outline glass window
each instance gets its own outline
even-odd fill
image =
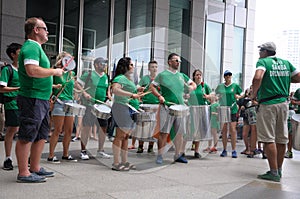
[[[221,68],[221,58],[222,36],[222,25],[223,24],[209,21],[207,21],[206,42],[206,46],[205,50],[206,52],[205,59],[204,76],[204,80],[212,89],[216,88],[220,81],[216,80],[220,80]]]
[[[152,20],[153,0],[131,0],[130,28],[129,45],[128,43],[129,55],[133,60],[136,60],[136,69],[139,74],[148,74],[148,69],[147,64],[150,60],[151,48],[151,40]],[[146,68],[141,66],[146,65]]]
[[[168,48],[169,52],[173,52],[178,54],[180,55],[182,60],[181,67],[181,72],[183,72],[187,74],[189,74],[189,69],[188,65],[189,53],[190,45],[189,47],[190,23],[190,1],[188,0],[170,0],[169,23],[168,44]]]
[[[84,67],[91,67],[91,63],[95,57],[100,57],[107,58],[107,49],[109,33],[109,17],[110,1],[85,1],[84,7],[83,28],[82,51],[82,59],[84,63]]]
[[[59,18],[60,2],[59,0],[49,1],[43,1],[43,3],[40,2],[40,0],[27,0],[26,7],[26,18],[33,17],[42,17],[42,18],[45,22],[47,26],[49,34],[48,37],[48,41],[44,44],[42,46],[48,56],[51,58],[52,64],[54,64],[58,49],[58,45],[59,25]]]
[[[243,28],[235,27],[234,30],[234,37],[233,58],[233,62],[232,69],[231,69],[233,73],[232,81],[239,84],[242,88],[243,81],[242,71],[243,73],[243,60],[244,42],[244,30]]]
[[[239,7],[245,8],[246,6],[246,0],[235,0],[235,4],[238,8]]]

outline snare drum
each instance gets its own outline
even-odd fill
[[[189,115],[189,107],[184,105],[171,105],[169,108],[169,114],[172,116],[184,117]]]
[[[91,112],[98,118],[106,120],[110,118],[111,116],[111,108],[104,104],[94,104],[94,105]]]
[[[247,115],[249,125],[257,124],[256,123],[256,108],[257,107],[253,106],[249,108],[248,107],[245,111],[246,116]]]
[[[65,103],[64,106],[64,112],[68,113],[75,116],[75,115],[79,117],[82,117],[85,113],[86,107],[82,105],[76,103],[72,103],[73,102],[69,103]]]
[[[220,123],[226,123],[231,122],[231,107],[229,106],[221,106],[218,108],[218,112],[219,118]]]
[[[191,120],[191,124],[190,129],[188,134],[189,134],[188,138],[194,141],[197,141],[202,140],[200,141],[206,140],[210,140],[212,139],[211,132],[211,128],[210,121],[211,123],[210,110],[210,106],[208,105],[200,105],[198,106],[191,106],[190,108]]]

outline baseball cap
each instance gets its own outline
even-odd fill
[[[270,51],[276,52],[276,47],[275,43],[271,42],[266,42],[266,43],[259,45],[258,48],[264,49]]]
[[[102,57],[99,57],[94,60],[94,64],[100,64],[107,63],[108,60]]]
[[[224,75],[224,76],[228,75],[232,76],[232,74],[229,70],[225,70]]]

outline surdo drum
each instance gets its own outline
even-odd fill
[[[293,147],[294,149],[299,151],[300,149],[300,114],[293,114],[292,117],[292,121],[291,119],[292,125],[292,135]]]
[[[64,106],[64,112],[71,114],[74,116],[76,115],[77,116],[82,117],[84,115],[86,108],[85,106],[75,103],[71,103],[73,102],[69,103],[65,103]]]
[[[169,108],[169,113],[171,116],[184,117],[189,115],[189,107],[184,105],[171,105]]]
[[[208,105],[202,105],[198,106],[190,106],[190,113],[191,123],[189,132],[188,139],[194,141],[212,140],[211,132],[210,117],[210,106]]]
[[[98,118],[106,120],[110,118],[111,116],[111,108],[104,104],[94,104],[93,108],[92,109],[92,114],[93,114]]]
[[[229,106],[221,106],[218,108],[218,112],[219,118],[220,123],[226,123],[231,122],[231,107]]]
[[[156,140],[153,136],[157,122],[156,119],[156,115],[159,105],[157,104],[143,104],[139,107],[145,112],[140,112],[137,114],[136,115],[137,120],[136,123],[136,127],[131,135],[137,138],[139,140],[147,142],[151,141],[155,142]]]

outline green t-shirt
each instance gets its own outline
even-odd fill
[[[149,75],[147,75],[142,77],[138,84],[139,86],[147,88],[143,91],[145,92],[149,91],[149,89],[150,85],[153,80]],[[142,99],[143,103],[146,104],[158,104],[159,102],[158,98],[154,95],[152,93],[145,95]]]
[[[203,95],[205,94],[207,95],[211,93],[211,90],[209,86],[205,83],[201,84],[199,84],[195,90],[190,93],[190,98],[188,100],[189,105],[206,105],[210,103],[207,100]]]
[[[213,128],[220,129],[220,125],[218,117],[218,115],[214,113],[218,113],[218,109],[220,105],[218,102],[215,102],[210,105],[211,123],[211,128]]]
[[[256,64],[256,69],[261,69],[265,71],[257,96],[259,100],[271,97],[277,95],[282,95],[287,97],[283,97],[260,103],[262,104],[268,104],[266,105],[281,103],[286,101],[289,94],[289,90],[291,81],[291,77],[297,73],[296,69],[289,61],[278,58],[274,56],[270,56],[268,57],[259,59]]]
[[[124,75],[119,75],[113,79],[112,83],[117,83],[121,85],[122,86],[122,90],[133,93],[137,94],[137,89],[134,83],[130,80]],[[115,95],[114,98],[114,103],[117,103],[125,105],[128,103],[136,109],[139,109],[139,103],[138,99],[130,99],[129,97],[125,96],[121,96]]]
[[[52,90],[53,77],[52,76],[41,78],[37,78],[28,76],[26,72],[25,68],[27,64],[34,64],[39,66],[43,68],[50,69],[50,63],[48,58],[42,48],[40,44],[35,41],[31,40],[26,40],[21,49],[18,57],[19,65],[18,73],[19,73],[20,86],[19,95],[31,98],[35,98],[43,100],[49,100]]]
[[[63,76],[57,77],[59,76],[54,76],[53,81],[54,84],[61,84],[63,89],[64,86],[64,90],[61,93],[58,98],[62,100],[71,100],[73,99],[73,95],[74,83],[75,82],[74,79],[71,78],[74,77],[75,73],[72,71],[71,73],[69,72],[63,74]],[[56,95],[60,92],[61,88],[59,89],[53,89],[53,93]]]
[[[88,78],[89,72],[85,72],[80,78],[79,80],[78,80],[80,84],[84,86],[84,88],[89,88],[89,89],[85,91],[92,97],[96,99],[104,102],[106,98],[108,86],[109,86],[108,76],[104,73],[101,75],[95,71],[92,71],[91,74],[89,81]],[[88,104],[90,103],[85,100],[83,100],[83,104]]]
[[[19,87],[20,85],[18,71],[15,67],[12,66],[13,72],[12,81],[11,79],[10,85],[8,85],[8,81],[10,76],[10,72],[8,67],[4,67],[1,72],[0,80],[0,84],[1,86],[14,87]],[[4,104],[4,108],[7,110],[17,110],[18,108],[16,100],[15,99],[9,102],[5,103]],[[16,98],[18,94],[18,91],[11,91],[13,92],[9,92],[3,93],[3,96],[12,97],[12,98]]]
[[[242,93],[242,89],[241,88],[238,84],[234,83],[231,84],[227,86],[223,83],[218,85],[215,92],[219,95],[219,102],[221,106],[230,106],[231,108],[231,114],[234,114],[238,112],[238,108],[237,101],[235,97],[235,93],[236,94],[240,95]]]
[[[167,103],[170,102],[177,104],[184,104],[184,100],[183,98],[184,92],[186,88],[186,84],[188,84],[193,81],[186,75],[182,73],[178,72],[174,73],[169,70],[166,70],[158,74],[154,81],[152,82],[155,86],[159,86],[160,87],[160,91],[162,95],[165,99],[166,101],[166,105],[171,105]]]

